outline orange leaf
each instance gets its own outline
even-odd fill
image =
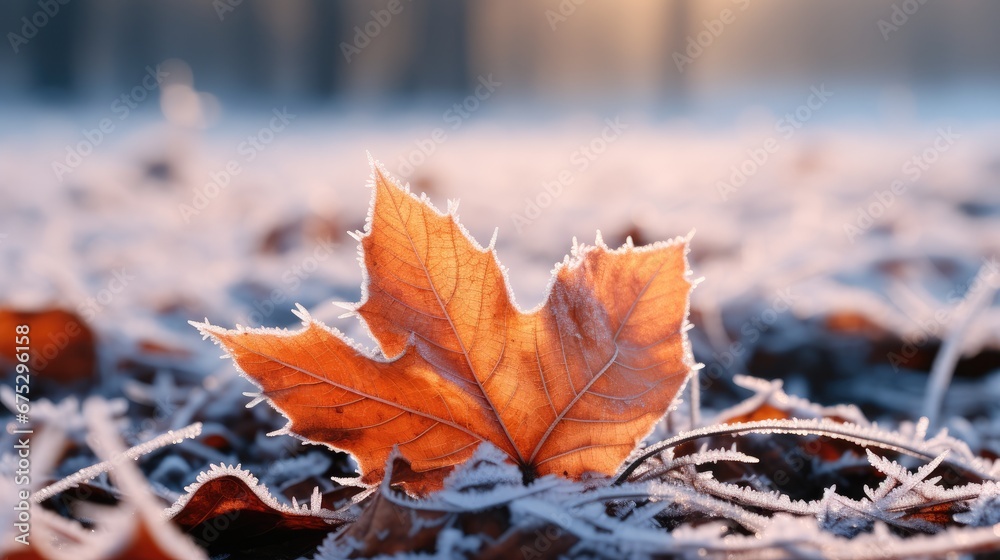
[[[188,493],[181,497],[164,515],[214,556],[250,549],[261,551],[277,542],[286,549],[290,546],[303,546],[297,553],[306,554],[310,545],[318,546],[326,535],[343,522],[336,512],[321,509],[318,504],[319,494],[315,494],[313,503],[295,508],[280,504],[275,497],[247,471],[240,468],[213,465],[210,470],[199,474],[197,482],[185,489]]]
[[[81,380],[89,380],[95,376],[97,359],[95,336],[84,320],[72,312],[57,308],[51,308],[32,311],[0,308],[0,332],[11,333],[0,345],[0,365],[8,361],[11,369],[20,361],[16,357],[24,351],[18,348],[30,347],[30,368],[42,379],[66,386]],[[29,327],[29,334],[22,339],[28,343],[19,342],[22,338],[14,336],[15,328],[21,325]]]
[[[689,282],[684,238],[637,248],[630,243],[617,250],[608,249],[599,238],[596,246],[575,246],[571,255],[558,265],[545,303],[527,312],[514,304],[504,273],[493,249],[480,247],[458,222],[452,208],[445,214],[396,184],[375,164],[373,168],[373,204],[361,243],[366,281],[362,302],[354,308],[378,344],[380,352],[366,352],[337,331],[314,321],[300,308],[305,328],[297,332],[271,329],[228,330],[206,324],[194,324],[225,347],[240,369],[262,388],[262,395],[291,421],[285,428],[295,436],[353,453],[366,483],[381,480],[390,451],[396,445],[419,477],[406,488],[420,493],[437,488],[448,469],[468,458],[480,441],[489,441],[508,454],[529,477],[553,473],[576,478],[590,471],[610,476],[664,414],[691,372],[693,363],[686,334]]]

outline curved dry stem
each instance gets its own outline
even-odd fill
[[[651,447],[639,457],[631,462],[616,478],[612,485],[619,485],[626,481],[642,463],[666,449],[688,443],[701,438],[722,435],[738,435],[750,433],[770,434],[775,433],[823,436],[846,441],[865,447],[876,447],[908,455],[928,462],[934,460],[936,456],[920,450],[902,441],[879,438],[868,429],[851,424],[843,424],[824,419],[818,420],[769,420],[710,426],[683,433],[663,441]],[[953,466],[975,474],[986,480],[994,480],[990,474],[980,472],[973,467],[953,462],[948,462]]]

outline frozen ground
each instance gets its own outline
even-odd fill
[[[133,279],[107,303],[91,306],[98,331],[191,337],[186,319],[208,315],[214,321],[284,325],[295,321],[289,309],[298,301],[319,318],[333,322],[339,313],[328,301],[357,299],[361,272],[355,261],[355,243],[344,231],[361,228],[368,200],[365,149],[408,178],[414,190],[426,190],[440,207],[450,198],[460,198],[463,223],[484,243],[499,228],[498,249],[523,308],[541,301],[551,265],[566,253],[574,236],[589,242],[599,228],[612,245],[632,233],[637,243],[696,232],[693,244],[694,271],[706,279],[694,294],[694,308],[708,310],[754,296],[767,303],[783,292],[794,300],[793,317],[819,317],[830,311],[858,311],[901,335],[922,328],[920,322],[963,291],[980,266],[1000,254],[1000,132],[990,123],[935,121],[885,127],[806,122],[788,138],[780,118],[761,109],[731,127],[702,127],[692,121],[652,120],[641,114],[609,115],[620,124],[611,128],[600,117],[560,118],[529,124],[530,117],[474,115],[455,132],[444,120],[402,116],[378,121],[301,112],[260,151],[245,142],[271,123],[271,111],[244,114],[229,125],[203,134],[147,119],[108,134],[94,152],[58,182],[52,163],[66,161],[66,147],[86,140],[80,130],[104,115],[68,122],[52,118],[26,130],[16,125],[0,138],[0,188],[4,201],[0,254],[9,266],[0,280],[5,303],[22,307],[58,303],[75,309],[107,287],[117,269]],[[967,348],[971,353],[988,341],[985,329],[974,329]],[[741,186],[732,181],[733,167],[758,168]],[[285,298],[266,318],[274,288]],[[997,309],[979,317],[982,324],[997,325]],[[766,138],[774,138],[777,152],[767,155],[762,148]],[[226,164],[236,161],[242,172],[227,179]],[[750,150],[768,157],[763,165],[752,164]],[[442,144],[432,140],[435,127],[447,133]],[[402,158],[424,162],[411,171]],[[315,267],[310,260],[318,250],[323,262]],[[540,202],[536,216],[528,201]],[[894,181],[905,191],[892,194]]]
[[[1000,284],[1000,213],[1000,131],[993,122],[919,120],[888,126],[808,121],[799,129],[781,128],[780,113],[748,112],[734,125],[704,127],[691,120],[652,119],[642,113],[532,120],[515,114],[474,115],[455,130],[443,119],[395,115],[376,120],[299,110],[283,130],[268,134],[273,114],[266,110],[245,113],[204,134],[141,114],[102,140],[92,154],[59,180],[51,167],[103,117],[38,120],[0,132],[0,263],[0,308],[66,307],[88,318],[99,338],[104,394],[157,409],[155,425],[133,414],[129,445],[192,419],[212,420],[211,406],[241,408],[249,387],[186,322],[206,317],[216,324],[291,325],[296,301],[327,323],[360,337],[360,330],[330,301],[357,301],[361,277],[355,241],[344,232],[361,228],[368,203],[366,149],[443,208],[447,199],[461,198],[460,218],[484,244],[499,227],[497,247],[522,308],[540,303],[552,265],[568,251],[573,237],[592,242],[597,229],[612,246],[631,236],[639,244],[695,232],[692,253],[694,273],[705,278],[692,298],[696,358],[706,363],[705,402],[716,408],[733,402],[732,373],[785,378],[787,392],[827,403],[856,402],[873,418],[918,419],[930,364],[894,363],[908,345],[932,355],[966,312],[958,307],[978,270],[992,287]],[[991,295],[958,339],[963,357],[944,407],[950,427],[988,456],[1000,454],[1000,310]],[[166,368],[134,384],[117,378],[116,366],[144,339],[191,353],[180,373]],[[172,402],[157,383],[195,386],[212,398],[211,404]],[[202,458],[200,463],[266,463],[267,457],[246,456],[248,448],[236,446]],[[164,497],[174,497],[198,472],[158,474]],[[261,424],[281,425],[264,406],[252,412]],[[732,183],[733,166],[752,170],[744,184]],[[260,137],[254,158],[244,143],[250,134]],[[288,484],[322,476],[328,463]],[[58,469],[64,475],[85,465],[83,459]],[[232,160],[241,171],[223,178]]]

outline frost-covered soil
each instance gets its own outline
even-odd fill
[[[915,162],[938,138],[937,123],[884,128],[812,124],[788,139],[744,184],[721,194],[718,184],[774,131],[766,115],[733,128],[713,129],[672,121],[645,125],[642,116],[621,115],[628,128],[591,161],[579,149],[602,132],[602,118],[567,119],[530,125],[516,119],[482,117],[462,125],[408,176],[413,189],[427,191],[436,204],[461,197],[460,219],[484,243],[499,225],[497,249],[522,308],[541,301],[552,264],[568,251],[573,235],[590,242],[598,228],[611,246],[630,236],[638,244],[695,231],[691,255],[694,274],[706,278],[693,293],[691,337],[702,369],[700,427],[719,421],[771,421],[770,431],[789,431],[780,417],[812,418],[815,424],[792,434],[706,436],[651,458],[626,485],[600,488],[545,478],[528,487],[488,448],[456,474],[448,491],[419,505],[385,487],[351,508],[362,495],[330,478],[352,475],[350,459],[286,436],[266,437],[285,421],[265,405],[245,409],[251,387],[186,321],[208,317],[214,324],[293,326],[293,303],[301,303],[316,318],[360,338],[360,328],[331,301],[357,301],[361,279],[356,242],[344,232],[362,228],[368,199],[366,148],[393,170],[442,122],[413,118],[371,127],[365,120],[303,114],[250,162],[237,147],[270,119],[262,113],[207,135],[150,121],[117,132],[59,184],[50,163],[81,138],[78,127],[55,121],[0,139],[0,263],[0,308],[33,309],[60,307],[82,314],[97,336],[98,378],[72,385],[39,381],[34,388],[33,422],[61,428],[70,444],[36,467],[37,489],[109,457],[93,448],[95,421],[81,412],[83,399],[99,395],[126,447],[201,421],[201,436],[145,455],[137,462],[156,506],[166,508],[213,465],[239,465],[259,480],[263,503],[326,520],[335,537],[307,522],[257,534],[194,523],[183,528],[214,555],[286,557],[321,555],[395,553],[414,543],[441,554],[503,552],[619,558],[623,553],[795,557],[812,554],[847,557],[939,555],[952,548],[1000,550],[996,457],[1000,456],[1000,310],[993,290],[1000,285],[1000,135],[988,123],[955,125],[959,138],[929,161]],[[121,483],[103,474],[45,502],[53,512],[88,524],[103,517],[94,505],[118,502]],[[943,341],[956,360],[937,360],[942,373],[954,372],[931,430],[922,422],[930,372]],[[651,444],[692,428],[688,396],[652,437]],[[850,440],[805,435],[835,422],[851,422]],[[205,188],[233,159],[243,170],[222,189]],[[3,471],[13,471],[13,435],[3,435]],[[734,373],[784,381],[784,387],[748,378],[734,385]],[[827,405],[850,403],[858,408],[820,408],[787,395]],[[546,207],[534,215],[525,199]],[[906,191],[887,197],[898,180]],[[11,406],[9,382],[0,395]]]

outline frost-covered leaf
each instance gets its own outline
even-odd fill
[[[983,527],[1000,524],[1000,491],[998,486],[994,484],[990,486],[986,489],[971,503],[968,511],[956,514],[954,517],[956,521],[968,525],[978,527]]]
[[[832,489],[828,490],[820,505],[819,519],[824,529],[850,538],[862,530],[868,530],[876,521],[911,531],[934,533],[955,522],[962,523],[963,516],[969,508],[968,503],[978,496],[996,494],[996,483],[970,484],[948,488],[939,485],[940,477],[928,478],[930,474],[940,467],[948,453],[943,453],[936,458],[912,472],[898,463],[877,455],[868,450],[868,458],[872,466],[886,477],[877,488],[864,487],[866,498],[854,500],[836,494]],[[978,516],[973,516],[967,520],[975,522]]]
[[[874,524],[874,518],[869,515],[862,515],[852,503],[853,501],[838,495],[835,488],[830,488],[825,492],[824,497],[819,503],[817,508],[816,517],[820,527],[825,531],[841,536],[851,538],[863,532],[870,531]]]
[[[250,473],[238,467],[213,465],[210,470],[199,475],[196,483],[186,488],[187,493],[165,512],[165,516],[213,554],[253,550],[257,552],[278,546],[282,553],[306,552],[315,547],[326,535],[340,525],[355,518],[350,514],[325,510],[321,505],[321,497],[317,488],[307,504],[289,506],[280,502]]]
[[[478,446],[474,454],[469,460],[457,467],[444,481],[444,490],[462,493],[470,493],[493,489],[498,486],[521,486],[522,478],[519,469],[510,461],[510,457],[501,450],[487,441]]]
[[[285,430],[308,441],[348,451],[357,459],[365,482],[380,481],[390,450],[397,444],[414,474],[406,485],[414,493],[437,489],[451,467],[469,458],[480,441],[490,442],[513,459],[528,478],[550,474],[579,479],[589,472],[611,475],[664,414],[690,373],[693,363],[686,336],[688,297],[692,285],[686,261],[687,242],[684,238],[637,248],[630,243],[611,251],[598,236],[596,246],[577,245],[557,268],[544,305],[523,312],[514,301],[493,247],[480,247],[457,221],[455,204],[445,214],[391,181],[378,165],[373,165],[372,204],[361,246],[365,278],[361,303],[348,307],[370,330],[380,351],[370,352],[298,310],[306,328],[297,332],[269,329],[228,330],[206,324],[195,325],[222,345],[244,373],[262,388],[262,396],[290,419]]]
[[[438,557],[447,557],[457,551],[475,552],[478,557],[509,557],[523,539],[531,534],[509,530],[511,521],[508,505],[525,497],[560,488],[565,491],[560,496],[564,498],[572,493],[576,483],[552,476],[544,477],[527,486],[521,484],[520,471],[510,463],[506,454],[490,444],[482,444],[469,461],[455,469],[445,481],[444,488],[425,498],[417,499],[400,493],[393,489],[398,470],[406,466],[406,459],[396,453],[391,456],[384,480],[358,520],[326,540],[316,555],[316,560],[434,551]]]

